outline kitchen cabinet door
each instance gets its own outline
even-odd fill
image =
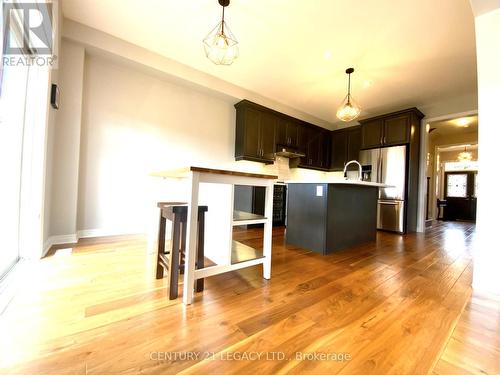
[[[287,146],[295,148],[299,147],[298,146],[298,142],[299,124],[291,119],[285,118],[279,118],[277,126],[276,135],[276,144],[278,145]]]
[[[390,118],[385,119],[384,124],[384,130],[383,145],[385,146],[400,145],[405,144],[410,142],[410,116],[405,114],[401,116]]]
[[[357,128],[349,130],[347,134],[347,155],[346,162],[351,160],[355,160],[359,161],[359,157],[361,148],[361,128],[357,126]]]
[[[329,130],[328,132],[323,131],[321,135],[321,139],[320,160],[320,168],[327,170],[331,169],[330,168],[330,156],[331,150],[330,152],[331,145],[330,134]]]
[[[287,128],[288,122],[285,118],[280,118],[277,125],[276,130],[276,144],[279,145],[287,145],[287,139],[288,141],[287,132]]]
[[[261,115],[260,130],[259,134],[260,138],[261,158],[266,159],[264,160],[274,161],[275,157],[274,155],[275,151],[275,130],[278,124],[278,118],[274,114],[270,113],[263,112]]]
[[[299,130],[300,124],[292,120],[287,122],[287,129],[286,134],[287,138],[289,141],[288,145],[292,147],[297,148],[298,146]]]
[[[377,148],[382,146],[384,126],[384,119],[377,119],[369,122],[364,122],[361,127],[362,134],[361,147],[363,149]]]
[[[261,157],[260,139],[261,137],[260,132],[261,112],[250,108],[246,108],[244,115],[244,152],[245,156],[257,158]]]
[[[331,139],[331,162],[330,169],[333,171],[342,171],[344,167],[346,161],[347,145],[348,141],[347,136],[348,136],[347,131],[341,130],[332,132]]]
[[[301,124],[298,131],[298,147],[299,151],[305,154],[306,156],[300,159],[298,167],[306,167],[308,164],[308,152],[309,146],[308,148],[309,140],[309,127],[303,124]]]

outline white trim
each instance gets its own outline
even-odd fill
[[[15,295],[20,286],[21,275],[25,274],[26,261],[20,259],[4,277],[5,278],[0,279],[0,317],[6,309],[8,305]]]
[[[104,229],[100,228],[102,229],[89,229],[81,230],[77,231],[77,239],[84,238],[103,237],[123,235],[128,235],[145,234],[142,232],[132,231],[114,230]]]
[[[127,232],[114,230],[98,229],[89,229],[87,230],[81,230],[74,234],[59,235],[51,236],[44,242],[43,247],[43,252],[41,258],[45,257],[48,252],[52,246],[56,245],[67,244],[76,244],[80,238],[85,238],[104,237],[122,235],[129,235],[144,234],[137,232]]]
[[[71,234],[67,235],[63,235],[51,236],[44,242],[43,249],[42,258],[46,256],[51,247],[55,245],[68,244],[75,244],[78,242],[78,238],[76,234]]]

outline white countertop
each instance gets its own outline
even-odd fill
[[[395,186],[381,183],[370,182],[357,180],[334,179],[329,180],[289,180],[284,182],[287,184],[308,183],[309,184],[347,184],[352,185],[371,186],[376,187],[391,188]]]

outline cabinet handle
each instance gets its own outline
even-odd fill
[[[383,141],[385,145],[386,142],[386,137],[385,135]]]

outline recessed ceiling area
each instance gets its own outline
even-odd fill
[[[468,144],[449,146],[441,147],[437,147],[438,152],[445,152],[460,151],[464,151],[464,148],[468,148],[466,149],[470,151],[473,150],[477,150],[478,148],[478,144],[476,143],[472,144]]]
[[[462,133],[477,133],[478,129],[478,115],[474,115],[470,116],[459,117],[454,119],[445,120],[436,122],[432,122],[429,124],[430,132],[431,136],[447,136]]]
[[[352,77],[352,94],[363,110],[360,119],[407,107],[424,107],[454,97],[462,97],[477,92],[474,23],[472,11],[468,0],[371,0],[365,1],[339,0],[292,1],[232,0],[226,11],[226,20],[239,42],[240,56],[231,66],[216,66],[205,57],[202,40],[220,20],[221,8],[216,0],[175,1],[155,0],[146,1],[100,0],[65,0],[62,4],[65,17],[99,30],[284,104],[332,123],[338,123],[336,111],[347,91],[345,69],[352,66],[356,69]]]

